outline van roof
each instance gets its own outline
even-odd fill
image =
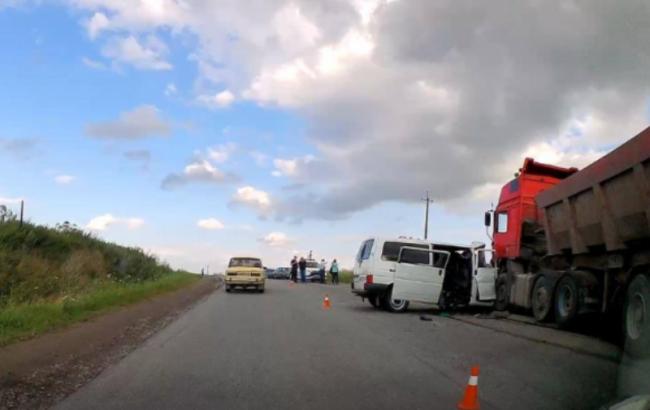
[[[402,242],[406,243],[427,244],[433,244],[433,245],[454,247],[475,249],[480,248],[485,246],[485,244],[481,242],[473,242],[470,244],[459,244],[440,242],[435,242],[427,240],[416,238],[394,237],[390,238],[386,237],[370,237],[365,240],[372,239],[379,242]]]

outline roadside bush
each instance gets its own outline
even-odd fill
[[[156,279],[171,272],[169,266],[160,263],[154,256],[148,255],[141,249],[125,247],[103,241],[67,222],[52,228],[25,223],[22,227],[15,221],[0,223],[0,307],[9,303],[19,303],[32,302],[43,299],[56,299],[81,293],[104,282],[135,283]]]

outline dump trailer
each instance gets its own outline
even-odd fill
[[[626,350],[636,355],[650,355],[650,127],[608,154],[581,170],[538,163],[528,157],[514,180],[503,186],[498,207],[486,215],[486,225],[490,225],[494,216],[493,245],[499,270],[496,285],[497,300],[495,306],[497,310],[504,310],[510,305],[530,309],[538,322],[554,319],[561,327],[571,326],[582,314],[601,314],[623,330]]]

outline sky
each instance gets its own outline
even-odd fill
[[[562,166],[585,166],[647,127],[650,121],[650,4],[644,1],[496,1],[479,3],[425,0],[0,0],[0,202],[15,210],[23,198],[29,221],[52,226],[67,220],[107,240],[144,249],[180,269],[221,271],[231,255],[258,255],[268,267],[286,266],[291,257],[313,251],[315,258],[337,259],[349,267],[362,239],[372,236],[423,236],[425,192],[432,196],[429,238],[452,243],[487,242],[482,213],[498,201],[499,188],[510,179],[527,156]]]

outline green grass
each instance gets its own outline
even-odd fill
[[[352,282],[353,272],[348,270],[342,270],[339,274],[339,279],[341,283],[345,283],[348,284]]]
[[[186,286],[200,279],[200,275],[178,272],[173,272],[152,280],[130,283],[121,283],[110,281],[104,281],[76,296],[69,296],[53,301],[40,301],[29,303],[10,304],[0,307],[0,346],[2,346],[77,322],[82,321],[113,308],[130,304]]]
[[[105,241],[70,224],[59,224],[54,227],[41,226],[27,222],[22,225],[15,221],[0,223],[0,308],[9,305],[58,299],[67,295],[82,294],[91,289],[99,282],[139,283],[144,281],[155,280],[167,275],[172,269],[153,255],[148,254],[139,248],[127,247]]]

